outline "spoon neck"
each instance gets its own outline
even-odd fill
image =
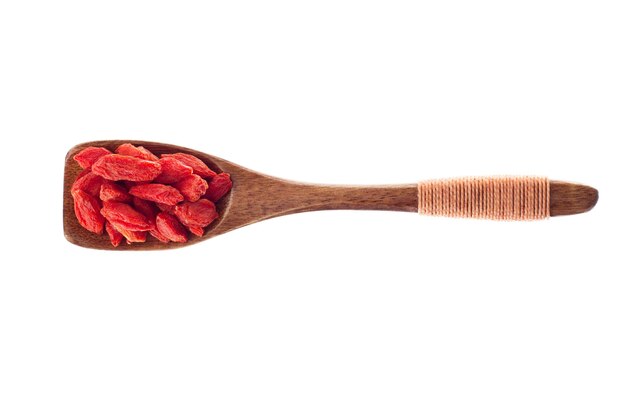
[[[285,189],[279,194],[280,198],[277,203],[278,215],[310,211],[325,210],[384,210],[418,212],[417,184],[402,185],[355,186],[339,185],[326,185],[291,183],[285,183]]]

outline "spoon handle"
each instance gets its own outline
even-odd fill
[[[362,186],[330,185],[293,184],[289,191],[281,196],[282,203],[293,213],[306,211],[343,209],[352,210],[384,210],[418,212],[418,184],[392,185]]]
[[[300,183],[272,178],[256,178],[241,189],[242,193],[237,200],[237,207],[248,221],[307,211],[339,209],[362,210],[388,210],[416,212],[436,216],[482,218],[496,220],[534,220],[546,218],[552,215],[577,214],[591,209],[596,203],[598,196],[597,190],[583,185],[551,181],[542,177],[476,177],[442,180],[424,181],[417,184],[365,186],[320,185]]]
[[[535,220],[549,217],[550,209],[549,182],[547,178],[537,177],[469,177],[465,178],[425,181],[410,185],[367,186],[363,187],[339,186],[301,186],[295,188],[296,192],[287,201],[295,211],[326,209],[357,209],[411,211],[434,216],[483,218],[497,220]]]

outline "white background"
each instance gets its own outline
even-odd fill
[[[2,272],[0,280],[0,416],[625,416],[626,410],[626,276],[624,264],[625,198],[623,141],[626,137],[626,13],[622,1],[379,1],[148,2],[16,1],[0,5],[0,137],[2,141]],[[288,216],[253,225],[185,249],[154,253],[93,251],[70,245],[64,238],[60,215],[64,153],[78,142],[115,138],[154,140],[192,147],[270,174],[303,181],[331,183],[401,183],[456,175],[529,174],[590,184],[601,190],[598,207],[588,214],[532,223],[507,223],[429,218],[410,213],[368,212],[322,212]]]

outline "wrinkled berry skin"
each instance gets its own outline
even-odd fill
[[[130,231],[146,231],[151,230],[152,226],[145,216],[133,208],[129,204],[111,201],[104,201],[101,213],[105,218],[116,226],[118,225]],[[119,228],[117,229],[123,233]]]
[[[183,243],[187,241],[187,234],[183,226],[176,217],[172,215],[167,213],[162,212],[157,215],[156,222],[156,226],[158,231],[165,237],[169,240],[175,242]]]
[[[232,182],[229,173],[221,173],[212,178],[211,182],[208,184],[208,188],[204,196],[206,198],[214,202],[218,201],[225,195],[229,192],[232,187]]]
[[[115,153],[117,154],[131,156],[141,159],[152,161],[157,161],[160,159],[151,152],[142,146],[136,147],[131,144],[127,143],[121,145],[116,149]]]
[[[131,201],[131,197],[126,190],[124,186],[110,181],[106,181],[101,185],[99,196],[101,201],[108,201],[129,202]]]
[[[184,164],[189,166],[193,169],[193,173],[198,175],[203,178],[212,178],[217,174],[209,168],[205,163],[198,158],[192,155],[183,153],[175,153],[173,154],[163,154],[162,157],[169,157],[174,158],[178,160]]]
[[[149,231],[149,234],[158,240],[163,243],[167,243],[170,242],[170,239],[169,239],[164,235],[155,227],[155,228]]]
[[[102,234],[104,226],[105,220],[100,212],[100,204],[96,198],[82,190],[78,190],[73,194],[74,202],[74,209],[78,222],[86,229],[97,234]]]
[[[156,215],[158,214],[159,210],[153,202],[149,201],[136,197],[132,197],[132,206],[139,212],[145,216],[148,221],[152,224],[154,224],[156,219]]]
[[[159,209],[160,210],[167,213],[173,214],[176,206],[174,205],[169,205],[161,203],[156,203],[156,204]]]
[[[219,217],[214,203],[206,199],[201,199],[196,202],[185,202],[178,204],[175,208],[174,213],[181,223],[189,228],[192,226],[197,233],[197,228],[204,228],[210,224]]]
[[[111,243],[114,247],[118,247],[122,241],[123,241],[124,237],[110,222],[106,222],[105,227]]]
[[[122,225],[118,223],[112,223],[115,229],[117,230],[125,237],[128,244],[135,243],[142,243],[146,241],[147,235],[147,231],[136,231],[127,229]]]
[[[192,202],[196,202],[204,195],[208,188],[207,181],[195,174],[193,174],[184,178],[180,181],[173,185],[180,191],[180,192],[184,197],[185,200]]]
[[[105,148],[101,147],[87,147],[72,157],[82,168],[87,169],[91,167],[99,158],[105,155],[111,154],[111,152]]]
[[[193,174],[193,168],[185,164],[176,158],[168,157],[164,157],[159,160],[161,167],[161,172],[158,177],[155,178],[154,182],[165,184],[173,184],[188,176]]]
[[[179,190],[171,186],[153,183],[151,184],[146,184],[134,186],[130,188],[129,193],[132,195],[140,198],[146,200],[169,205],[174,205],[184,200],[183,196]]]
[[[92,166],[92,172],[106,179],[114,181],[126,180],[133,181],[151,181],[157,177],[161,172],[161,168],[158,161],[149,161],[131,156],[113,154],[106,155],[98,159]]]
[[[73,184],[71,188],[71,193],[74,194],[78,190],[82,190],[95,197],[99,197],[100,193],[101,187],[105,180],[101,177],[95,174],[89,170],[84,170],[86,171],[81,172]]]

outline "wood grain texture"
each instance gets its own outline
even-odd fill
[[[592,209],[597,203],[599,196],[598,190],[589,186],[559,181],[550,181],[550,216],[557,216],[578,214],[586,212]]]
[[[154,250],[173,249],[193,244],[253,223],[279,216],[307,211],[341,209],[358,210],[385,210],[418,212],[418,184],[366,186],[351,186],[310,184],[286,180],[259,173],[220,158],[188,148],[155,142],[128,140],[110,140],[83,143],[74,147],[67,153],[65,163],[63,201],[63,218],[64,232],[68,241],[77,245],[90,248],[110,250]],[[71,186],[82,169],[72,158],[77,153],[88,146],[102,146],[112,151],[124,142],[144,147],[159,156],[163,153],[185,152],[200,158],[214,171],[230,173],[234,188],[216,206],[221,217],[211,224],[201,238],[190,234],[188,243],[162,243],[149,235],[146,242],[129,245],[123,244],[116,248],[111,245],[106,234],[97,235],[86,230],[80,226],[74,214]],[[556,181],[550,181],[550,215],[554,216],[580,213],[590,210],[596,203],[598,195],[596,190],[586,186]]]

